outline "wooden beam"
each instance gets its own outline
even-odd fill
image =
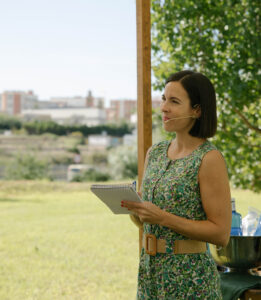
[[[152,142],[152,116],[151,93],[151,35],[150,12],[150,0],[136,0],[136,11],[137,33],[137,85],[138,129],[138,186],[140,187],[142,179],[144,164],[146,153]]]
[[[138,187],[140,187],[142,180],[145,159],[148,148],[152,145],[152,116],[151,93],[151,35],[150,12],[150,0],[136,0],[136,13],[137,35],[137,93],[138,135]],[[139,250],[141,252],[143,231],[141,227],[139,227]],[[131,218],[136,225],[139,225],[132,216]]]

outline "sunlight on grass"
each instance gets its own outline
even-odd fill
[[[127,216],[115,216],[91,194],[87,184],[47,183],[19,183],[1,182],[0,203],[1,207],[0,218],[1,243],[0,248],[1,270],[0,299],[20,300],[27,299],[134,299],[136,292],[136,284],[138,261],[138,231]]]
[[[109,209],[92,194],[89,189],[90,185],[85,183],[31,182],[4,182],[0,183],[0,232],[1,236],[0,251],[1,266],[0,271],[0,299],[9,300],[51,300],[66,299],[70,300],[101,299],[135,299],[138,262],[138,230],[130,220],[128,216],[117,216],[112,214]],[[247,212],[248,206],[260,207],[260,195],[248,191],[232,190],[232,196],[236,198],[238,211],[244,216]]]

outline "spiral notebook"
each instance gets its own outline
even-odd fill
[[[132,201],[137,202],[142,202],[141,198],[140,198],[135,189],[135,186],[132,184],[121,184],[109,185],[93,184],[95,185],[91,185],[91,191],[102,201],[103,201],[114,214],[133,214],[127,208],[121,207],[121,201],[124,200]]]

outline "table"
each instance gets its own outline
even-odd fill
[[[240,296],[240,299],[245,300],[261,300],[261,289],[250,289],[246,291]]]
[[[261,276],[257,276],[244,273],[224,273],[220,272],[221,284],[221,288],[223,300],[235,300],[239,299],[244,300],[261,300]]]

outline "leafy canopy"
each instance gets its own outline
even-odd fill
[[[230,177],[235,186],[246,189],[250,189],[257,192],[261,190],[261,170],[260,166],[261,140],[261,122],[260,118],[261,108],[260,94],[261,88],[261,0],[199,0],[195,1],[185,0],[152,0],[152,43],[153,71],[155,79],[154,88],[163,90],[165,79],[172,73],[185,69],[190,69],[201,72],[210,78],[216,89],[218,110],[218,131],[213,141],[224,155],[227,163]]]

